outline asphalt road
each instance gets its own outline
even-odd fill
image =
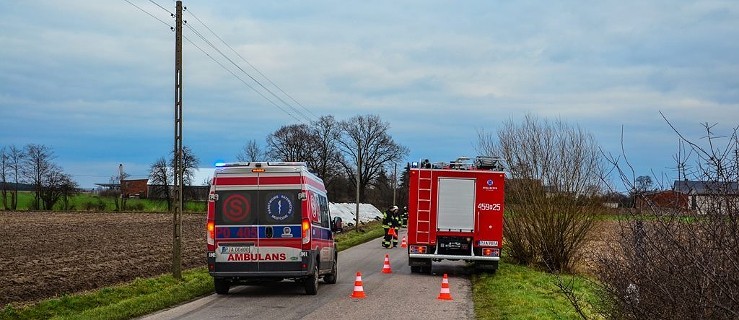
[[[474,318],[469,271],[462,262],[435,262],[431,274],[411,274],[406,249],[402,248],[386,249],[381,247],[381,240],[377,239],[339,253],[339,281],[332,285],[321,282],[316,296],[305,295],[302,286],[292,281],[284,281],[265,285],[232,287],[228,295],[212,295],[141,318],[150,320],[171,319],[322,319],[470,319]],[[443,273],[448,274],[450,291],[453,300],[438,300]],[[362,283],[366,298],[361,299],[351,298],[357,271],[361,273]],[[382,273],[385,254],[389,255],[392,274]],[[401,230],[400,237],[405,235],[406,230]]]

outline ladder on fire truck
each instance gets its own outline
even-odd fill
[[[417,241],[423,243],[429,243],[431,232],[431,200],[432,194],[431,190],[432,186],[433,169],[419,169],[418,176],[418,184],[417,197],[418,201],[417,206],[417,217],[416,221]]]

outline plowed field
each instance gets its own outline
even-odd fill
[[[148,277],[171,272],[173,228],[172,214],[132,213],[67,213],[45,212],[0,212],[0,308],[10,303],[26,303],[61,295],[99,288],[132,280],[138,277]],[[205,214],[182,214],[182,243],[183,269],[205,265]]]

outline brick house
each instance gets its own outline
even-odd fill
[[[133,179],[129,180],[121,180],[121,193],[123,197],[128,198],[134,197],[135,198],[147,198],[148,194],[148,179]]]

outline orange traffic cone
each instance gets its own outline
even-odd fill
[[[450,294],[448,279],[447,274],[444,274],[443,277],[440,293],[437,299],[444,300],[453,300]]]
[[[357,272],[356,275],[354,288],[353,293],[350,297],[355,298],[364,298],[366,297],[364,292],[362,283],[361,274],[360,272]]]
[[[392,272],[389,261],[389,255],[386,254],[385,256],[384,265],[382,271],[382,273],[392,273]]]
[[[401,248],[406,248],[407,246],[406,236],[403,236],[401,243]]]
[[[388,232],[388,235],[396,237],[394,236],[398,236],[397,235],[394,228],[390,228]]]

